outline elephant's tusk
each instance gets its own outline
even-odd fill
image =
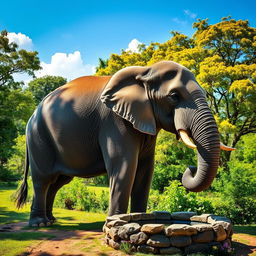
[[[189,147],[189,148],[196,149],[197,147],[190,139],[190,138],[185,130],[179,130],[179,133],[181,138],[185,145]]]
[[[227,151],[233,151],[237,149],[235,148],[234,148],[224,145],[221,141],[220,144],[220,149]]]

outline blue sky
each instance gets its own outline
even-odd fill
[[[5,29],[9,32],[17,33],[22,33],[31,39],[28,49],[35,50],[39,52],[40,59],[44,65],[45,70],[50,70],[58,73],[57,68],[63,64],[62,71],[63,73],[66,65],[73,65],[81,70],[68,77],[69,78],[84,72],[90,73],[90,69],[98,63],[98,57],[106,58],[112,53],[119,53],[121,49],[127,49],[131,40],[136,39],[140,42],[147,44],[153,41],[162,42],[166,41],[170,36],[169,32],[174,29],[187,35],[193,35],[192,23],[198,18],[209,18],[209,23],[217,23],[222,17],[230,15],[236,19],[248,19],[252,27],[256,25],[255,16],[256,5],[254,1],[250,0],[238,1],[189,1],[185,0],[181,1],[154,1],[150,0],[146,1],[81,1],[77,0],[69,1],[50,1],[46,0],[42,1],[21,1],[14,0],[9,2],[4,0],[1,4],[0,30]],[[72,67],[67,67],[67,74],[72,71]],[[54,67],[50,65],[55,61]],[[57,53],[64,53],[61,55],[55,54]],[[53,55],[57,58],[52,59]]]

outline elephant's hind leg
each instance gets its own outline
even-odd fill
[[[31,209],[29,224],[29,226],[47,226],[51,224],[49,220],[46,215],[46,195],[50,184],[50,180],[36,178],[32,176],[33,183],[34,189],[34,195],[32,204]]]
[[[67,184],[74,178],[72,177],[67,176],[63,175],[60,175],[57,179],[55,183],[52,183],[49,187],[47,194],[46,201],[46,215],[52,224],[53,223],[56,221],[56,218],[53,216],[52,211],[54,200],[55,197],[57,192],[60,188],[66,184]]]

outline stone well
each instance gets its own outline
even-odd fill
[[[233,232],[230,219],[210,214],[206,214],[198,215],[194,212],[175,212],[173,213],[156,211],[152,213],[135,213],[115,215],[108,217],[103,229],[106,235],[105,240],[107,244],[115,249],[121,249],[123,244],[128,244],[130,251],[155,254],[187,254],[199,252],[208,252],[214,248],[214,250],[223,250],[231,247],[231,240]]]

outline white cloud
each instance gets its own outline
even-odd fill
[[[14,42],[18,45],[20,49],[31,50],[33,46],[32,40],[27,36],[26,35],[19,32],[19,33],[10,32],[7,36],[9,40],[9,42]]]
[[[133,41],[132,39],[128,45],[128,49],[127,47],[126,51],[130,51],[134,53],[139,53],[139,46],[143,44],[136,39],[133,39]]]
[[[180,18],[174,18],[171,20],[179,25],[182,25],[183,26],[187,24],[187,21],[179,19]]]
[[[197,17],[197,14],[194,13],[187,9],[183,11],[185,12],[184,13],[191,18],[194,19]]]
[[[52,75],[61,76],[66,78],[69,80],[76,78],[80,76],[91,75],[95,73],[95,66],[88,64],[84,64],[83,60],[82,59],[81,54],[78,50],[73,53],[55,53],[51,58],[51,62],[49,63],[41,62],[41,66],[42,68],[41,70],[36,72],[36,76],[39,77],[47,75]]]

